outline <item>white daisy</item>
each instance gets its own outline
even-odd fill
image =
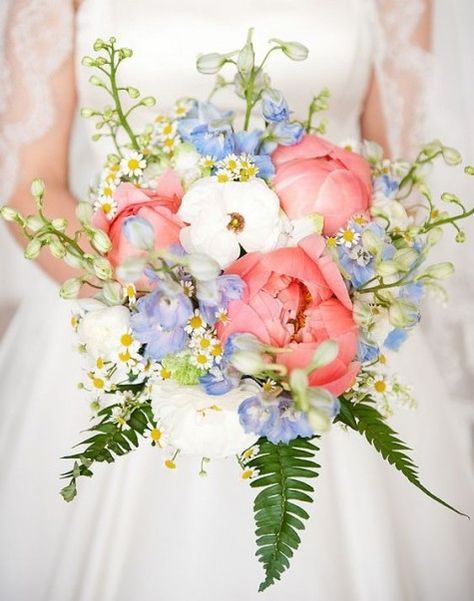
[[[204,332],[206,328],[206,323],[202,317],[199,310],[196,308],[192,317],[188,321],[187,325],[185,326],[185,330],[187,333],[196,335]]]
[[[342,228],[337,232],[336,236],[336,240],[337,244],[345,247],[350,248],[359,242],[361,237],[360,233],[356,231],[350,227]]]
[[[142,154],[136,151],[131,151],[123,158],[120,164],[120,168],[124,174],[129,177],[138,177],[142,175],[143,171],[146,167],[147,163]]]

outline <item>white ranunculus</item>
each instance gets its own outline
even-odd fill
[[[224,183],[219,182],[212,176],[196,181],[183,197],[178,214],[189,226],[181,230],[181,242],[187,253],[198,252],[206,254],[215,259],[223,269],[239,257],[241,245],[247,252],[259,251],[267,252],[277,248],[283,227],[278,197],[265,183],[262,179],[256,178],[246,182],[231,181]]]
[[[384,227],[387,225],[386,218],[390,221],[390,225],[389,230],[393,230],[395,227],[403,230],[413,223],[413,218],[409,216],[406,210],[402,204],[396,200],[387,197],[380,193],[375,193],[373,197],[373,205],[372,203],[373,214],[375,217],[375,221]],[[383,218],[379,216],[383,214]]]
[[[173,168],[180,178],[185,189],[195,181],[201,177],[201,172],[200,161],[202,157],[191,144],[184,143],[181,144],[175,149],[172,161]]]
[[[94,357],[102,357],[105,359],[114,358],[121,348],[121,343],[120,338],[130,328],[130,312],[125,306],[114,306],[110,307],[98,302],[93,309],[86,312],[80,321],[78,326],[77,333],[80,343],[84,344],[88,353]]]
[[[223,395],[215,396],[207,395],[200,386],[183,386],[168,380],[154,385],[151,393],[154,416],[163,432],[169,445],[185,454],[211,458],[221,458],[239,454],[254,443],[258,438],[254,435],[245,433],[239,421],[238,408],[242,401],[251,396],[255,392],[243,385],[236,388]]]

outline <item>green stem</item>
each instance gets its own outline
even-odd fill
[[[121,125],[127,133],[129,137],[133,147],[137,151],[139,151],[139,146],[136,138],[127,120],[122,107],[116,80],[116,75],[118,63],[115,63],[115,49],[113,46],[110,52],[111,62],[111,68],[110,77],[112,96],[114,100],[119,121]]]
[[[472,209],[461,214],[455,215],[457,216],[447,218],[429,223],[424,226],[421,233],[425,233],[432,229],[441,225],[450,224],[450,223],[454,225],[454,222],[463,219],[467,218],[474,214],[474,207]]]

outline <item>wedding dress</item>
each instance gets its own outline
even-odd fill
[[[316,601],[465,601],[474,598],[473,528],[466,520],[431,502],[381,459],[362,438],[336,428],[321,440],[321,471],[310,521],[300,548],[282,582],[261,596],[255,592],[262,573],[254,554],[251,489],[241,480],[234,459],[210,463],[207,478],[198,478],[198,464],[192,459],[182,459],[174,472],[163,469],[160,452],[148,445],[110,465],[99,465],[92,479],[81,483],[78,496],[70,505],[60,499],[58,474],[69,466],[58,458],[67,453],[89,421],[88,405],[74,384],[80,379],[79,356],[72,351],[73,337],[68,328],[69,306],[58,299],[55,286],[30,266],[24,268],[20,253],[2,241],[2,285],[22,281],[22,297],[0,346],[0,600],[5,601],[143,601],[217,601],[310,599]],[[331,92],[328,137],[335,141],[359,136],[359,120],[377,52],[388,64],[390,56],[381,36],[391,26],[396,59],[411,62],[415,73],[425,67],[419,50],[407,56],[411,21],[417,17],[419,2],[404,2],[403,20],[380,21],[376,3],[366,0],[268,0],[222,3],[214,1],[84,0],[73,23],[64,0],[25,2],[23,29],[15,42],[27,44],[23,52],[34,52],[33,39],[57,41],[57,53],[47,61],[32,57],[50,76],[67,53],[74,36],[79,106],[102,106],[106,100],[100,89],[88,85],[88,71],[79,64],[96,37],[116,36],[120,44],[134,49],[134,58],[123,65],[121,80],[157,97],[159,108],[166,109],[181,95],[208,96],[213,79],[196,73],[194,62],[198,52],[225,51],[241,46],[249,26],[254,26],[257,50],[261,52],[270,37],[299,40],[310,48],[310,59],[300,64],[276,55],[269,65],[275,87],[282,90],[296,115],[304,115],[311,95],[327,85]],[[459,508],[472,513],[473,494],[467,435],[446,393],[443,378],[421,334],[414,335],[396,364],[405,381],[413,383],[421,405],[416,412],[398,411],[395,421],[402,435],[416,450],[415,457],[426,484]],[[90,142],[85,123],[76,126],[71,157],[73,187],[80,197],[108,151],[107,144]],[[393,74],[380,60],[375,66],[383,94],[387,93],[393,147],[401,148],[401,94]],[[52,127],[55,118],[42,106],[42,121],[30,127]],[[240,110],[231,94],[222,93],[215,102]],[[43,19],[54,4],[55,23]]]

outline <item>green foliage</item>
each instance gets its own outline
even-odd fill
[[[304,521],[309,518],[308,513],[300,506],[300,502],[312,502],[311,494],[315,489],[305,480],[317,477],[320,466],[312,460],[319,449],[307,439],[298,438],[287,444],[273,444],[265,439],[260,439],[257,444],[258,454],[246,465],[256,471],[259,477],[250,482],[253,488],[263,488],[256,497],[254,503],[254,514],[256,529],[257,555],[265,571],[265,580],[260,584],[259,591],[263,591],[275,582],[289,566],[289,560],[302,541],[296,530],[303,530],[305,526]]]
[[[398,434],[388,426],[383,417],[375,407],[373,400],[369,397],[365,397],[362,401],[354,403],[341,396],[341,410],[336,419],[362,434],[367,440],[381,455],[387,461],[403,474],[408,480],[424,493],[437,502],[459,514],[468,517],[431,492],[420,482],[417,467],[406,452],[412,450],[398,438]]]
[[[94,474],[90,468],[94,462],[104,462],[113,463],[117,457],[124,455],[139,446],[139,437],[143,437],[147,429],[155,426],[150,403],[141,403],[132,410],[127,421],[128,428],[121,428],[119,424],[112,420],[112,412],[114,405],[109,406],[100,411],[98,415],[102,419],[87,431],[95,434],[76,445],[85,447],[81,452],[63,457],[65,459],[74,459],[73,469],[62,474],[61,478],[70,480],[69,484],[60,491],[65,501],[69,502],[73,500],[77,493],[77,478],[82,476],[90,477]]]

